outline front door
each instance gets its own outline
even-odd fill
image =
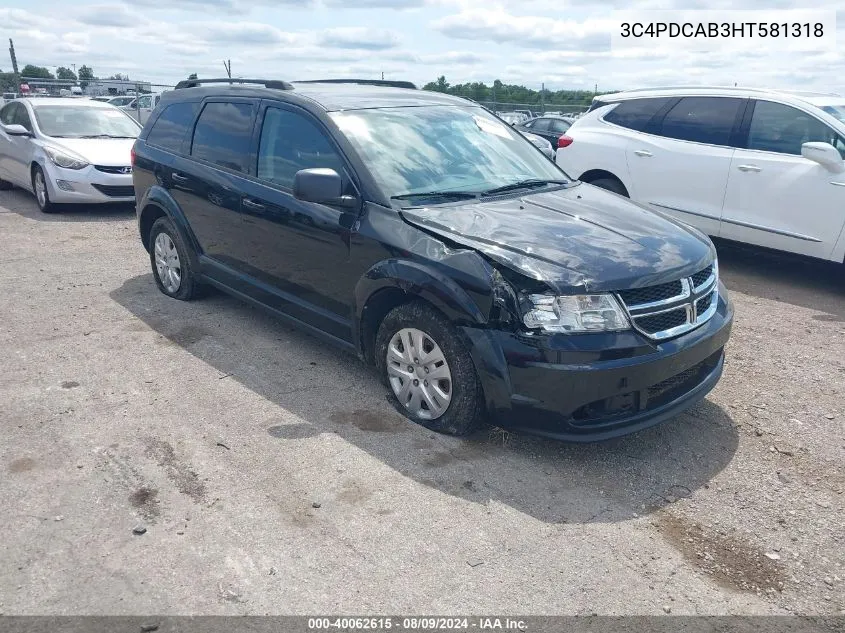
[[[351,341],[352,290],[361,271],[350,270],[350,238],[359,211],[300,201],[292,193],[295,172],[309,168],[332,168],[343,177],[347,194],[356,194],[347,164],[321,124],[309,114],[292,106],[270,103],[262,107],[256,166],[257,181],[245,182],[241,213],[244,233],[249,235],[250,248],[241,254],[251,273],[259,280],[278,292],[272,299],[278,308],[343,340]]]
[[[823,258],[829,258],[845,223],[845,172],[833,170],[801,156],[801,145],[806,142],[819,141],[833,144],[845,158],[845,140],[829,126],[808,113],[791,106],[759,99],[754,106],[745,149],[737,149],[732,160],[722,219],[720,236],[737,241]]]

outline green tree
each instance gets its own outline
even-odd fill
[[[189,75],[187,79],[190,80],[197,80],[198,78],[197,74],[195,73],[193,73]]]
[[[38,67],[28,63],[21,71],[21,76],[29,78],[49,79],[53,79],[54,77],[46,67]]]
[[[71,69],[64,67],[58,67],[56,73],[57,79],[70,80],[76,80],[77,76]]]
[[[86,65],[82,65],[79,69],[78,76],[80,84],[83,89],[87,88],[88,84],[90,80],[96,79],[93,72],[92,68]]]
[[[120,73],[116,73],[112,75],[107,79],[114,80],[118,80],[127,81],[129,80],[129,76]]]

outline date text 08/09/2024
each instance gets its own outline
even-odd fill
[[[308,633],[323,631],[401,630],[410,631],[466,631],[481,630],[516,632],[522,633],[528,630],[526,621],[515,618],[485,617],[401,617],[379,616],[377,617],[319,617],[309,618],[307,624]]]

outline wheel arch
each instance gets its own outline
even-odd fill
[[[487,316],[469,294],[452,279],[426,266],[414,262],[399,260],[388,260],[379,263],[368,270],[357,283],[354,291],[355,309],[354,329],[355,343],[361,357],[368,363],[372,363],[375,340],[379,325],[391,309],[413,300],[423,300],[439,311],[456,326],[485,324]]]
[[[579,178],[580,181],[590,183],[599,179],[611,179],[617,181],[623,188],[628,196],[630,196],[630,190],[621,178],[612,172],[601,169],[591,169],[583,173]]]
[[[198,243],[186,219],[179,206],[166,189],[157,185],[150,188],[138,203],[138,227],[140,236],[145,249],[149,252],[150,248],[149,239],[150,230],[157,219],[161,217],[168,217],[179,232],[185,243],[189,248],[193,264],[197,264],[197,256],[201,251]]]

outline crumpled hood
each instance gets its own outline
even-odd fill
[[[401,214],[407,222],[458,244],[475,249],[490,259],[563,292],[575,290],[616,290],[657,284],[687,276],[702,269],[715,258],[715,250],[708,238],[696,230],[602,189],[582,184],[559,190],[487,202],[402,209]]]
[[[83,158],[93,165],[118,166],[129,166],[131,162],[130,153],[136,139],[83,139],[61,138],[51,138],[43,143],[59,149],[65,149]]]

